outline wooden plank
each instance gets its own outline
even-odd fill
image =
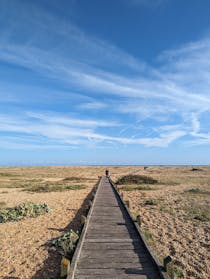
[[[89,226],[91,226],[91,228],[97,228],[99,227],[103,229],[103,228],[107,228],[108,226],[112,228],[115,228],[124,227],[128,229],[134,229],[133,225],[125,222],[118,222],[112,223],[109,221],[110,222],[101,223],[91,222],[90,221]]]
[[[87,260],[83,261],[79,261],[77,265],[78,269],[80,269],[89,268],[91,264],[91,268],[97,269],[100,268],[106,269],[110,269],[115,268],[113,269],[122,268],[128,268],[143,269],[143,266],[138,262],[121,262],[115,261],[109,262],[105,260],[103,262],[99,262],[99,263],[94,261],[88,260],[90,261]],[[149,267],[152,272],[153,269],[153,265],[150,264]],[[158,279],[158,274],[157,277]]]
[[[87,249],[92,251],[93,250],[108,250],[106,251],[113,250],[130,250],[135,251],[140,250],[144,248],[143,245],[139,244],[139,242],[134,243],[132,242],[108,242],[110,241],[102,242],[90,242],[86,241],[83,245],[83,249],[85,250]]]
[[[158,279],[157,274],[150,269],[128,268],[102,268],[104,267],[96,269],[92,268],[88,268],[82,269],[82,268],[76,272],[76,275],[78,279],[83,278],[107,278],[111,279],[116,278],[120,279],[122,278],[126,278],[126,279],[130,278],[143,279],[141,278],[152,279]],[[105,277],[100,277],[100,276],[104,276]]]
[[[133,249],[127,250],[119,249],[113,250],[101,249],[93,252],[94,248],[93,251],[90,246],[90,249],[86,250],[83,250],[83,252],[80,257],[81,259],[86,257],[93,258],[97,259],[102,257],[103,259],[108,258],[113,258],[117,256],[120,257],[127,258],[134,257],[132,258],[137,258],[140,260],[148,259],[148,254],[142,250],[142,249],[134,252],[134,250]],[[141,255],[139,255],[139,252],[141,252]]]
[[[137,236],[137,234],[135,230],[133,228],[129,229],[125,227],[117,227],[117,225],[115,229],[113,229],[113,226],[108,226],[105,228],[100,226],[96,228],[91,226],[90,225],[88,233],[91,234],[91,233],[96,234],[101,234],[99,235],[105,234],[109,234],[109,233],[113,234],[113,236],[118,234],[120,235],[124,235],[128,237],[132,235],[135,236],[133,237]]]
[[[101,254],[101,257],[95,258],[95,257],[93,258],[86,256],[81,257],[79,264],[80,264],[80,262],[86,263],[84,264],[88,266],[94,267],[96,264],[100,266],[101,265],[103,266],[105,261],[110,268],[110,265],[115,265],[118,267],[125,267],[126,264],[129,264],[130,267],[133,264],[137,264],[138,268],[150,267],[151,268],[153,267],[150,260],[149,260],[148,256],[145,256],[145,258],[140,260],[137,256],[135,258],[133,255],[129,257],[109,257],[109,258],[105,260],[105,259]]]
[[[97,275],[112,275],[116,276],[117,275],[121,277],[120,275],[146,275],[146,274],[151,276],[155,272],[152,272],[150,268],[141,269],[139,268],[115,268],[117,269],[109,268],[107,269],[102,267],[97,269],[91,267],[89,268],[82,269],[84,268],[82,268],[75,273],[82,275],[88,274]],[[156,277],[155,279],[157,279]]]
[[[151,261],[149,260],[148,255],[143,259],[139,260],[138,256],[133,255],[129,257],[124,257],[120,256],[116,257],[117,256],[113,257],[106,258],[101,255],[101,256],[97,258],[95,257],[89,257],[84,255],[84,256],[80,258],[80,262],[77,264],[83,263],[89,267],[94,267],[94,265],[102,265],[103,267],[104,263],[105,263],[110,266],[111,265],[121,266],[125,267],[126,264],[137,264],[137,265],[139,268],[144,266],[151,267],[152,267]]]
[[[132,219],[128,214],[119,197],[114,191],[111,185],[107,179],[103,178],[94,200],[90,217],[88,220],[88,224],[80,250],[76,264],[73,267],[72,275],[67,279],[108,279],[112,279],[116,278],[121,279],[127,279],[131,278],[136,279],[158,279],[162,278],[159,273],[157,268],[151,258],[137,231]]]
[[[90,229],[87,234],[92,235],[101,235],[99,236],[103,237],[103,235],[112,235],[115,239],[115,236],[119,236],[121,239],[123,235],[126,237],[126,238],[130,236],[130,237],[133,236],[133,237],[137,236],[137,233],[133,229],[129,231],[128,232],[127,228],[119,228],[115,230],[113,230],[109,227],[105,229],[101,228],[90,228]]]
[[[150,277],[147,276],[149,275],[135,275],[131,274],[127,275],[120,275],[120,278],[119,275],[105,275],[102,273],[103,274],[92,275],[94,274],[89,275],[85,274],[76,274],[75,279],[157,279],[156,275],[150,275]]]
[[[101,243],[99,242],[104,243],[104,242],[113,244],[117,242],[119,242],[123,244],[126,243],[132,243],[132,244],[136,242],[139,243],[139,239],[138,238],[134,239],[128,238],[130,237],[126,238],[119,238],[107,237],[105,238],[86,238],[86,241],[84,242],[90,242],[95,243],[93,242]]]

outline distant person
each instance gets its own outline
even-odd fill
[[[106,177],[109,177],[109,170],[107,168],[105,172]]]

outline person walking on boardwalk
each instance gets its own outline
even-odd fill
[[[110,170],[106,169],[105,174],[108,179],[109,176],[109,171]]]

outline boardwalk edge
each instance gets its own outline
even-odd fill
[[[99,181],[95,187],[97,187],[95,194],[93,195],[93,199],[92,204],[89,210],[86,218],[86,222],[85,222],[78,242],[76,248],[71,262],[70,271],[66,279],[73,279],[74,277],[75,272],[77,264],[77,263],[81,250],[84,240],[88,226],[91,215],[92,215],[93,207],[94,204],[97,196],[98,190],[100,186],[102,181],[102,177],[100,177]]]
[[[136,230],[140,236],[141,240],[142,238],[143,243],[149,254],[151,258],[151,259],[156,267],[162,279],[170,279],[168,275],[164,270],[164,268],[154,254],[154,253],[150,247],[148,245],[146,240],[137,223],[138,222],[134,222],[133,218],[128,207],[122,199],[118,190],[113,181],[109,177],[109,181],[114,190],[116,194],[119,198],[121,202],[128,214],[133,223]]]

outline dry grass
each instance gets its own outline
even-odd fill
[[[84,185],[78,184],[60,183],[56,182],[58,183],[50,183],[42,185],[36,186],[28,187],[23,191],[36,192],[43,192],[41,193],[48,192],[58,192],[70,190],[79,190],[84,189],[87,187]]]
[[[153,190],[150,186],[144,185],[136,186],[130,185],[132,186],[125,186],[118,188],[124,191],[129,191],[144,190]]]
[[[117,185],[122,185],[133,184],[137,185],[135,184],[157,184],[158,182],[157,180],[152,178],[152,177],[144,175],[128,174],[130,175],[126,175],[119,178],[116,182]]]

